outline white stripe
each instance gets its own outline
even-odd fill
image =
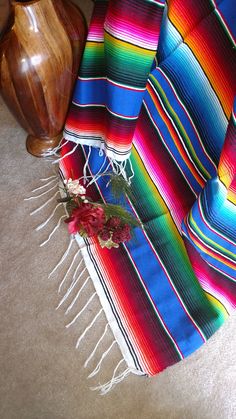
[[[149,244],[157,258],[161,266],[173,288],[184,310],[189,317],[189,318],[195,326],[199,333],[205,341],[207,340],[203,332],[199,327],[189,312],[181,297],[176,288],[165,266],[157,252],[149,238],[145,230],[145,229],[142,230]],[[129,204],[130,204],[137,218],[139,219],[138,215],[133,206],[131,201],[129,199]]]
[[[204,177],[200,170],[193,160],[185,144],[184,140],[181,136],[177,127],[174,120],[173,119],[170,114],[165,107],[161,97],[155,87],[152,83],[150,79],[149,78],[149,83],[152,87],[156,94],[161,104],[163,110],[168,118],[172,123],[175,129],[175,131],[187,155],[189,159],[198,173],[201,178],[205,181],[209,178]],[[183,160],[183,163],[187,165],[182,156],[179,157]],[[177,147],[175,143],[174,144],[178,153],[180,154],[179,149],[178,151]],[[200,162],[198,157],[195,153],[195,158]],[[209,176],[210,178],[210,174],[207,172],[206,168],[205,170]],[[184,130],[186,134],[187,137],[189,138],[186,131]],[[199,183],[196,179],[193,174],[192,175],[198,183]],[[191,173],[192,173],[189,167],[188,168]],[[172,138],[173,142],[175,141]]]
[[[183,176],[193,193],[196,197],[198,196],[197,192],[195,192],[190,182],[187,178],[185,174],[169,148],[164,139],[159,129],[159,128],[153,118],[148,108],[148,106],[144,99],[143,103],[148,114],[153,124],[161,139],[163,144],[172,158],[176,165],[179,169]]]
[[[194,230],[189,221],[189,217],[186,218],[187,224],[189,229],[193,234],[203,245],[203,247],[206,247],[215,253],[216,253],[226,259],[235,264],[235,260],[232,259],[228,256],[227,256],[209,245],[200,237],[198,233]],[[224,262],[220,261],[216,256],[210,255],[203,249],[200,250],[202,251],[208,255],[210,257],[215,260],[216,260],[220,263],[224,264]],[[193,241],[197,247],[199,247],[198,244],[195,243],[194,240]],[[234,269],[235,268],[229,267],[230,269]]]
[[[133,116],[121,115],[109,109],[107,105],[103,104],[90,103],[86,104],[81,104],[75,101],[72,101],[72,103],[76,106],[84,108],[89,107],[100,107],[104,108],[111,114],[118,117],[119,118],[129,120],[135,120],[138,118],[138,114],[137,116]],[[58,160],[53,163],[55,163],[59,161],[59,158]]]
[[[211,157],[206,150],[202,141],[199,133],[195,125],[193,120],[183,102],[178,95],[172,83],[165,73],[161,67],[158,67],[158,71],[160,71],[171,87],[176,97],[182,108],[183,108],[189,119],[191,121],[192,127],[194,130],[198,140],[204,153],[215,169],[217,170],[217,166],[214,162]]]

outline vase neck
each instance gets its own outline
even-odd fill
[[[50,12],[54,12],[53,0],[35,0],[33,1],[26,1],[22,2],[18,1],[13,2],[14,11],[15,19],[15,27],[19,27],[20,30],[29,29],[32,33],[36,33],[40,31],[42,22],[45,18],[46,14],[50,16]]]

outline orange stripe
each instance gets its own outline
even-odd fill
[[[223,57],[221,63],[219,63],[218,58],[213,55],[213,51],[207,43],[203,35],[198,32],[194,32],[189,36],[185,39],[185,43],[190,47],[201,66],[206,74],[218,97],[220,101],[226,115],[229,120],[231,114],[232,108],[232,103],[234,95],[233,87],[223,71],[222,72],[223,61]]]
[[[229,260],[223,257],[225,256],[219,256],[218,253],[216,257],[216,254],[214,252],[205,247],[203,243],[199,241],[199,239],[191,232],[189,228],[188,229],[188,233],[192,240],[196,245],[199,248],[205,253],[217,260],[223,263],[227,266],[235,270],[236,269],[235,264],[228,261]]]

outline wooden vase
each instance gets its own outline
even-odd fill
[[[0,39],[6,29],[9,16],[10,12],[10,4],[9,0],[0,0]]]
[[[29,133],[26,142],[27,149],[32,155],[40,157],[54,148],[60,142],[74,83],[76,79],[85,42],[87,29],[85,20],[80,10],[74,4],[67,0],[35,0],[33,1],[14,1],[12,4],[14,16],[14,24],[2,39],[0,46],[0,91],[5,102],[20,124]]]

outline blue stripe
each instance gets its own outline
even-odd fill
[[[228,122],[224,114],[219,101],[209,82],[200,65],[192,53],[189,47],[185,44],[181,44],[167,59],[161,62],[160,66],[174,85],[179,95],[189,112],[207,149],[210,153],[216,163],[218,163],[224,141],[227,128]]]
[[[220,11],[223,18],[231,32],[234,38],[236,38],[236,9],[235,0],[227,0],[221,1],[223,0],[218,0],[215,2],[219,5],[217,5],[217,9]]]
[[[236,208],[231,202],[226,199],[227,190],[226,189],[217,178],[207,181],[207,184],[201,196],[201,200],[203,203],[203,210],[205,217],[211,226],[230,238],[234,240],[235,232]],[[200,229],[206,236],[227,249],[236,255],[236,246],[230,243],[210,230],[206,224],[202,220],[197,203],[195,203],[192,209],[192,215],[194,220]],[[218,260],[208,254],[194,243],[189,235],[188,228],[184,222],[182,227],[184,232],[192,244],[205,260],[217,268],[236,279],[236,270],[226,265],[225,263]],[[192,227],[196,234],[204,243],[208,244],[208,242],[202,239],[198,232],[196,231],[194,225]],[[209,244],[210,247],[217,250],[217,248]],[[231,259],[231,265],[233,262],[231,257]]]
[[[187,114],[180,104],[172,88],[164,76],[160,71],[156,71],[152,73],[160,84],[171,106],[178,117],[183,126],[183,128],[188,136],[190,140],[192,146],[199,160],[204,167],[209,173],[213,177],[216,173],[216,169],[211,160],[207,157],[202,148],[200,144],[200,140],[199,140],[195,130]]]
[[[162,22],[160,35],[158,47],[158,62],[162,61],[175,50],[182,41],[182,38],[179,32],[174,27],[169,19],[167,14],[168,8],[166,7],[163,14],[163,22]]]
[[[73,99],[74,102],[82,105],[93,104],[101,105],[105,104],[112,112],[116,113],[125,117],[137,117],[139,113],[143,98],[144,92],[134,91],[114,85],[110,83],[106,80],[92,80],[86,81],[80,80],[80,82],[76,84]]]
[[[189,318],[173,290],[167,277],[160,263],[152,251],[142,229],[136,229],[135,239],[127,243],[127,248],[128,248],[147,289],[164,322],[174,339],[177,343],[183,355],[186,356],[191,353],[202,344],[203,340],[201,336]]]
[[[145,235],[141,228],[136,228],[134,239],[130,240],[126,245],[146,287],[155,305],[170,333],[178,345],[184,357],[187,356],[202,345],[203,339],[194,325],[187,315],[184,309],[176,295],[159,261],[152,251]],[[99,156],[99,151],[93,147],[90,158],[90,167],[95,174],[100,168],[104,158]],[[110,188],[105,186],[109,178],[104,177],[97,180],[105,199],[112,203],[112,197]],[[126,204],[127,210],[131,210],[127,202]],[[83,148],[87,151],[87,146]]]
[[[167,145],[178,164],[178,165],[182,170],[186,177],[189,183],[192,187],[196,194],[200,193],[202,188],[199,184],[196,179],[191,172],[188,166],[183,159],[179,151],[175,145],[167,126],[161,117],[151,97],[148,92],[145,97],[145,101],[148,107],[148,109],[161,134],[165,144]]]

